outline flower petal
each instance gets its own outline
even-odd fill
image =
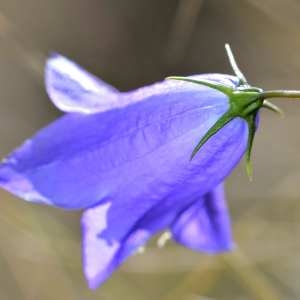
[[[65,112],[93,113],[110,109],[117,105],[118,101],[118,92],[116,89],[84,70],[75,63],[60,55],[54,54],[47,61],[45,72],[45,82],[47,91],[52,102],[61,110]]]
[[[65,112],[93,113],[105,111],[116,108],[122,107],[133,103],[134,99],[129,99],[129,101],[120,101],[120,94],[116,89],[90,73],[83,69],[75,63],[61,55],[57,54],[53,54],[47,61],[45,72],[45,81],[46,89],[51,100],[57,108]],[[193,78],[202,78],[220,83],[232,87],[236,86],[238,83],[237,77],[220,74],[203,74],[191,76]]]
[[[185,197],[195,193],[203,195],[226,177],[243,155],[247,142],[248,128],[245,121],[237,118],[228,124],[206,143],[196,157],[190,162],[190,156],[195,146],[207,131],[228,108],[228,99],[224,94],[200,85],[183,82],[166,81],[122,95],[124,102],[131,100],[135,103],[122,108],[94,114],[68,114],[54,122],[42,130],[16,150],[0,165],[0,186],[29,201],[46,203],[67,209],[76,209],[89,208],[108,198],[122,202],[124,198],[139,201],[145,200],[154,203],[176,193]],[[186,194],[178,193],[178,188],[184,184]]]
[[[202,251],[212,253],[229,250],[233,248],[233,244],[231,232],[230,219],[225,199],[223,185],[221,184],[195,202],[180,214],[176,221],[172,226],[172,233],[175,240],[179,243],[194,250]]]
[[[134,227],[134,222],[128,221],[130,210],[126,210],[127,204],[117,210],[111,202],[108,202],[87,210],[83,214],[82,221],[83,243],[83,258],[84,272],[90,288],[94,289],[108,278],[111,274],[126,258],[132,254],[150,238],[152,234],[149,230]]]
[[[171,226],[175,240],[192,249],[210,252],[229,250],[232,246],[230,224],[224,199],[222,186],[218,186],[211,192],[195,201],[193,196],[178,201],[175,196],[158,203],[152,203],[146,200],[142,201],[127,199],[122,202],[114,201],[109,201],[85,211],[82,218],[83,244],[83,262],[85,275],[90,287],[95,288],[102,283],[123,263],[126,258],[136,252],[139,247],[143,246],[152,235]],[[180,213],[188,204],[189,208]]]

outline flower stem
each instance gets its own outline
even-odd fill
[[[261,92],[259,96],[263,98],[263,99],[272,98],[299,98],[300,100],[300,91],[298,90],[269,90],[271,91],[267,91]]]

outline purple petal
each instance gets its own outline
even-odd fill
[[[233,248],[233,244],[231,232],[230,219],[225,199],[223,185],[219,185],[210,192],[206,194],[199,199],[182,212],[172,226],[172,231],[174,239],[179,243],[194,250],[202,251],[212,253],[229,250]]]
[[[54,54],[48,59],[45,70],[45,85],[50,98],[56,107],[65,112],[93,113],[106,111],[111,109],[120,108],[140,100],[130,98],[125,100],[121,99],[119,92],[113,87],[88,72],[70,60],[58,54]],[[221,83],[228,86],[233,87],[237,85],[238,81],[236,77],[220,74],[205,74],[201,75],[190,76],[196,78],[203,78]],[[174,83],[172,84],[170,80],[166,85],[167,86],[174,87]],[[181,83],[176,82],[175,86]]]
[[[95,288],[106,280],[111,274],[126,258],[132,254],[150,238],[152,234],[150,230],[139,228],[134,226],[134,222],[128,222],[130,211],[126,209],[129,205],[125,204],[119,209],[114,207],[114,203],[108,202],[87,210],[83,214],[82,220],[83,242],[83,258],[84,272],[90,288]],[[136,216],[138,210],[131,209]]]
[[[95,288],[102,283],[123,263],[126,258],[132,254],[154,234],[171,226],[173,231],[174,237],[177,241],[192,249],[213,252],[228,250],[232,247],[230,225],[223,193],[223,189],[220,185],[211,192],[200,198],[192,195],[188,198],[182,198],[188,192],[181,192],[181,200],[176,199],[175,195],[158,203],[151,203],[145,199],[141,201],[124,200],[123,203],[116,201],[108,201],[100,205],[85,211],[82,218],[83,242],[83,257],[84,271],[90,288]]]
[[[70,112],[91,113],[108,110],[115,107],[118,103],[118,91],[114,88],[86,71],[73,62],[62,56],[57,54],[50,56],[47,62],[45,72],[45,82],[47,91],[52,102],[61,110],[65,112]]]
[[[121,100],[128,104],[130,100],[134,103],[123,108],[95,114],[67,114],[39,132],[9,156],[0,167],[0,186],[29,201],[46,203],[68,209],[79,209],[91,207],[108,198],[114,201],[147,201],[152,204],[175,194],[184,183],[185,197],[193,193],[202,194],[207,192],[226,177],[242,156],[246,146],[248,131],[246,121],[237,118],[228,124],[206,144],[191,163],[190,156],[195,146],[207,131],[228,108],[228,100],[224,94],[200,85],[170,80],[123,94]],[[181,196],[176,196],[179,202]]]

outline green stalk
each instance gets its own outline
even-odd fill
[[[288,98],[292,99],[299,98],[300,100],[300,91],[298,90],[269,90],[271,91],[267,91],[261,92],[259,96],[263,98],[263,99],[274,98]]]

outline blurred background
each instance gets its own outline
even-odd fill
[[[46,57],[52,51],[57,51],[72,59],[121,90],[128,90],[160,80],[169,75],[184,75],[209,72],[231,73],[224,50],[224,43],[229,41],[243,70],[252,85],[264,88],[300,88],[300,0],[59,0],[0,0],[0,155],[5,155],[40,128],[55,119],[59,114],[47,98],[43,82],[43,70]],[[225,255],[213,256],[202,255],[171,243],[159,250],[153,241],[144,254],[132,257],[112,278],[96,291],[89,291],[82,275],[80,245],[80,214],[25,203],[0,190],[1,205],[0,216],[0,300],[65,299],[79,300],[92,299],[115,300],[169,300],[178,299],[197,300],[300,299],[300,102],[278,101],[287,114],[283,119],[267,111],[262,112],[260,129],[256,137],[253,156],[254,168],[254,182],[248,182],[243,161],[227,182],[228,197],[232,214],[235,239],[238,246],[236,251]]]

